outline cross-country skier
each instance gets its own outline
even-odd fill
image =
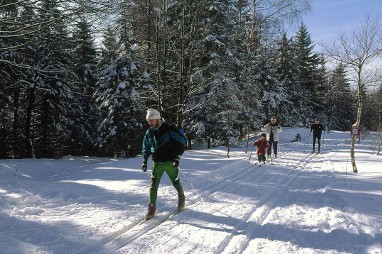
[[[279,133],[282,132],[282,128],[280,124],[277,121],[276,117],[274,116],[271,117],[271,122],[262,127],[261,130],[265,132],[266,134],[267,139],[270,145],[267,152],[267,156],[270,157],[271,155],[272,145],[275,158],[277,158],[277,149],[279,138]]]
[[[160,114],[156,109],[148,109],[147,112],[146,119],[150,127],[146,132],[143,140],[142,151],[143,162],[142,165],[142,171],[146,173],[147,167],[147,161],[151,154],[152,156],[153,166],[151,176],[151,183],[149,191],[149,200],[148,211],[145,217],[147,219],[151,219],[155,214],[156,209],[157,193],[161,178],[165,171],[170,179],[178,194],[178,211],[181,211],[185,205],[185,197],[183,188],[179,179],[179,160],[184,151],[184,137],[174,125],[169,125],[164,122],[162,122]]]
[[[257,147],[256,152],[258,156],[258,160],[260,164],[261,163],[265,164],[266,158],[266,152],[269,146],[270,146],[266,138],[266,134],[264,133],[262,133],[260,137],[257,141],[254,142],[254,146],[256,146]]]
[[[316,152],[315,151],[315,145],[317,139],[318,149],[318,153],[320,153],[320,143],[322,131],[324,131],[324,126],[320,123],[319,119],[316,118],[314,123],[311,126],[311,128],[310,132],[314,131],[313,132],[313,149],[312,153]]]

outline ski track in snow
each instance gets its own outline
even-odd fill
[[[282,197],[275,195],[276,191],[281,193],[287,190],[289,186],[307,166],[315,156],[315,154],[306,156],[296,167],[296,169],[290,169],[286,176],[282,176],[278,181],[273,187],[273,191],[269,192],[260,199],[259,200],[259,204],[245,216],[245,220],[236,226],[235,230],[231,232],[231,234],[221,245],[217,250],[217,253],[224,253],[225,248],[228,246],[233,237],[233,233],[240,227],[242,231],[247,232],[244,240],[239,244],[240,248],[235,248],[235,253],[242,253],[248,246],[251,239],[253,239],[256,232],[256,227],[252,227],[248,226],[246,228],[242,228],[242,224],[245,225],[245,224],[249,225],[249,219],[259,225],[263,224],[266,219],[272,210],[271,207],[279,201]]]
[[[171,211],[160,215],[159,219],[157,214],[153,219],[146,221],[143,218],[134,222],[123,229],[101,240],[97,243],[93,243],[91,247],[83,249],[75,253],[90,253],[95,251],[103,245],[115,245],[113,246],[108,246],[104,253],[114,253],[119,249],[127,245],[156,227],[160,224],[176,215],[177,211]],[[224,178],[219,181],[206,186],[202,189],[187,196],[186,207],[186,211],[191,206],[205,197],[210,195],[214,192],[221,190],[225,187],[225,181],[235,182],[241,179],[247,175],[246,170],[253,168],[253,165],[247,162],[239,161],[223,167],[224,168],[241,168],[242,170],[239,175],[236,171],[232,171],[232,174]],[[165,207],[161,210],[172,209],[169,207]],[[116,243],[111,243],[113,241]]]
[[[258,199],[257,204],[254,208],[242,215],[242,217],[229,233],[214,249],[213,253],[243,253],[248,246],[250,241],[256,234],[256,227],[253,227],[253,223],[260,225],[264,222],[271,211],[274,204],[278,203],[282,196],[275,195],[276,192],[281,193],[287,190],[289,186],[309,164],[313,159],[317,157],[317,154],[308,154],[294,166],[287,169],[286,175],[269,177],[265,170],[271,170],[272,164],[266,165],[258,169],[254,163],[248,163],[248,161],[241,161],[232,163],[224,167],[232,169],[239,168],[240,172],[230,170],[232,173],[219,181],[206,186],[197,193],[193,193],[187,196],[186,208],[189,209],[197,202],[202,202],[204,198],[210,196],[214,193],[223,190],[227,184],[227,180],[231,184],[242,181],[250,174],[259,181],[263,179],[267,178],[269,182],[275,182],[270,192]],[[75,253],[90,253],[94,252],[102,246],[104,246],[103,253],[115,253],[119,250],[124,250],[120,253],[126,253],[126,247],[141,237],[149,234],[149,232],[168,220],[172,219],[177,215],[175,211],[170,212],[166,212],[155,217],[149,221],[139,220],[113,235],[101,240],[97,243],[93,243],[91,247],[83,249]],[[245,238],[240,240],[239,248],[236,242],[234,246],[230,247],[230,242],[235,236],[236,232],[246,232]],[[273,160],[273,164],[277,165],[277,161]],[[197,250],[198,245],[196,245],[194,251]],[[283,156],[289,156],[288,152]],[[170,209],[168,206],[163,209]]]

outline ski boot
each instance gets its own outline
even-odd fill
[[[177,211],[179,212],[183,210],[185,206],[185,196],[183,195],[184,196],[179,196],[178,199],[178,204]]]
[[[146,215],[145,214],[145,219],[148,220],[149,220],[154,217],[156,209],[156,208],[155,204],[149,204],[148,209],[148,211]]]

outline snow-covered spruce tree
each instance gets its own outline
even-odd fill
[[[316,97],[315,97],[318,86],[317,77],[318,69],[318,65],[319,61],[317,53],[314,52],[314,45],[312,41],[309,33],[305,25],[303,22],[300,26],[298,31],[293,39],[293,47],[295,59],[297,65],[298,73],[297,79],[300,84],[301,90],[298,91],[299,95],[296,99],[300,99],[301,107],[298,109],[300,113],[305,118],[311,118],[315,116],[314,108],[317,104]]]
[[[196,48],[200,49],[194,63],[200,67],[196,70],[191,77],[191,82],[199,85],[188,101],[187,116],[184,122],[186,129],[190,130],[209,141],[213,140],[218,143],[225,143],[232,138],[238,138],[240,133],[239,130],[242,124],[238,122],[238,117],[243,108],[242,103],[237,96],[240,92],[237,84],[235,81],[235,71],[239,64],[239,59],[235,57],[237,49],[240,45],[235,39],[235,25],[233,13],[237,13],[232,9],[233,5],[231,1],[216,1],[205,3],[201,6],[198,23],[196,25],[197,32]]]
[[[286,104],[287,100],[283,85],[275,78],[276,74],[274,72],[273,66],[274,66],[273,62],[269,57],[265,57],[265,55],[262,55],[261,60],[259,59],[254,68],[256,74],[253,78],[253,82],[260,87],[260,101],[264,115],[263,120],[263,124],[269,121],[269,120],[273,115],[277,117],[280,122],[284,121],[284,117],[281,113],[282,107]]]
[[[329,81],[327,93],[328,107],[328,128],[330,129],[346,131],[349,130],[352,123],[355,117],[354,103],[355,99],[353,92],[350,86],[350,83],[346,75],[346,72],[343,65],[340,62],[329,76]]]
[[[163,45],[161,37],[163,35],[161,30],[163,26],[161,22],[160,11],[162,2],[151,0],[137,0],[131,1],[127,0],[121,2],[119,6],[119,17],[116,25],[121,29],[121,40],[128,39],[134,49],[134,61],[140,66],[141,74],[136,89],[139,94],[142,105],[146,108],[151,107],[159,109],[164,109],[160,105],[161,92],[159,89],[161,86],[160,74],[157,70],[161,68],[157,59],[163,60],[160,49]],[[168,112],[162,111],[162,116]],[[144,125],[145,130],[148,125]]]
[[[240,30],[242,34],[240,38],[245,52],[245,62],[247,64],[243,73],[242,71],[241,79],[250,79],[244,85],[242,89],[248,97],[252,99],[252,105],[250,111],[254,117],[249,118],[257,128],[272,114],[279,115],[285,122],[288,118],[297,121],[293,117],[289,117],[289,111],[286,106],[294,107],[288,103],[290,102],[285,92],[288,92],[284,86],[284,81],[279,79],[277,67],[279,59],[277,57],[277,44],[278,38],[281,33],[283,25],[287,22],[293,23],[305,10],[309,9],[309,2],[304,0],[292,1],[277,0],[268,2],[258,1],[237,1],[236,5],[239,15]],[[271,88],[266,86],[269,82],[273,84]],[[251,101],[247,100],[245,105],[251,105]],[[294,83],[292,76],[290,82]],[[260,103],[263,98],[266,100]],[[258,102],[254,106],[253,102]],[[286,59],[287,62],[292,59]]]
[[[300,104],[303,94],[300,93],[301,89],[300,84],[297,77],[298,73],[295,62],[294,53],[291,46],[291,40],[287,38],[286,32],[284,32],[281,39],[278,43],[277,54],[275,58],[276,76],[277,80],[281,83],[283,87],[285,92],[286,100],[284,104],[280,106],[280,115],[283,116],[283,125],[290,126],[303,126],[305,121],[305,116],[301,115],[299,109],[303,106]]]
[[[313,110],[315,114],[316,117],[320,119],[320,122],[324,124],[325,125],[327,125],[328,121],[328,110],[327,112],[328,106],[327,96],[328,78],[328,72],[326,68],[326,60],[323,54],[319,54],[318,59],[318,69],[315,75],[316,85],[313,98],[314,100],[314,105]]]
[[[379,132],[381,132],[380,128],[382,127],[381,114],[382,116],[382,99],[381,97],[382,93],[381,88],[381,84],[378,88],[370,89],[365,96],[364,107],[365,108],[362,120],[364,123],[364,128],[368,130]]]
[[[233,44],[235,44],[235,56],[237,60],[234,70],[233,78],[239,90],[237,97],[242,104],[242,108],[237,117],[240,126],[237,127],[241,132],[241,137],[243,138],[244,131],[252,131],[260,128],[262,119],[264,115],[262,112],[262,106],[260,102],[261,98],[261,87],[256,84],[253,79],[255,73],[254,69],[256,64],[256,44],[252,42],[251,31],[248,27],[251,22],[248,22],[254,18],[251,14],[250,1],[238,1],[234,3],[235,9],[235,17],[234,21],[237,29],[233,30],[234,36]]]
[[[110,64],[105,64],[103,69],[99,74],[99,79],[95,96],[97,103],[100,107],[102,121],[98,129],[98,138],[97,142],[103,152],[110,156],[134,156],[138,154],[141,146],[142,130],[142,124],[144,113],[136,88],[139,84],[141,76],[136,65],[132,58],[132,45],[127,41],[121,42],[119,49],[105,49],[102,51],[113,50],[117,54],[116,58],[112,60]],[[104,51],[103,55],[107,55]]]
[[[98,108],[95,103],[93,97],[95,90],[95,85],[97,81],[97,54],[90,25],[86,19],[82,17],[80,21],[77,24],[73,35],[72,44],[74,48],[73,52],[74,60],[74,70],[78,79],[78,97],[81,104],[82,114],[78,118],[72,117],[75,124],[72,129],[70,144],[67,144],[76,155],[92,155],[96,154],[96,148],[97,132],[100,116]]]
[[[61,157],[65,152],[65,148],[63,145],[70,137],[71,132],[70,128],[74,126],[73,115],[81,115],[80,106],[78,100],[75,82],[75,75],[72,68],[73,64],[70,52],[69,38],[65,22],[57,17],[61,16],[59,3],[54,0],[44,0],[36,11],[36,18],[46,22],[46,25],[42,29],[35,33],[36,38],[36,42],[31,48],[31,65],[34,69],[34,73],[30,78],[28,90],[28,105],[26,114],[30,117],[26,124],[28,128],[33,129],[33,140],[35,153],[36,157]]]

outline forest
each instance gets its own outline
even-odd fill
[[[195,140],[206,140],[212,145],[233,145],[248,133],[257,130],[274,115],[286,127],[308,127],[316,117],[330,130],[350,130],[362,105],[361,125],[363,130],[382,131],[382,80],[377,72],[361,79],[361,66],[340,57],[335,51],[318,52],[301,17],[310,7],[310,0],[215,0],[0,0],[0,158],[60,158],[66,155],[81,156],[112,156],[133,157],[140,154],[143,136],[148,127],[144,117],[148,108],[158,109],[166,122],[173,123],[185,130],[186,135]],[[296,24],[296,33],[287,34],[285,26]],[[355,65],[358,87],[352,79],[351,71]],[[376,52],[381,56],[382,47],[379,39]]]

